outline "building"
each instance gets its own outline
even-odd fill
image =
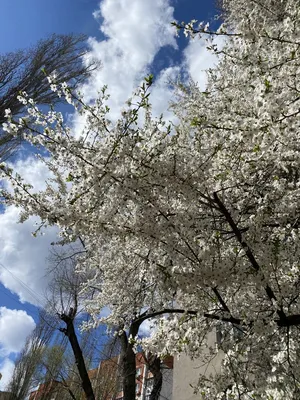
[[[95,395],[97,399],[102,400],[115,399],[115,396],[118,390],[118,357],[112,357],[112,358],[102,361],[97,368],[93,369],[88,372]]]
[[[101,392],[101,399],[110,400],[122,400],[123,396],[122,383],[119,370],[120,361],[118,356],[101,362],[99,366],[93,373],[92,383],[96,394]],[[151,391],[153,386],[153,376],[149,369],[149,368],[142,352],[136,354],[136,400],[149,400]],[[173,376],[173,357],[169,357],[162,363],[162,367],[163,380],[160,400],[172,400]]]
[[[89,376],[94,390],[95,396],[97,400],[123,400],[122,380],[120,374],[120,357],[116,356],[101,362],[97,368],[88,371]],[[136,354],[136,400],[149,400],[154,380],[144,356],[141,352]],[[41,400],[46,398],[51,400],[62,399],[67,399],[71,398],[66,391],[67,380],[64,384],[58,380],[53,380],[46,383],[40,384],[37,390],[30,393],[29,400]],[[173,380],[173,357],[168,357],[161,363],[161,369],[163,378],[161,391],[159,400],[172,400]]]
[[[224,354],[218,345],[222,342],[222,335],[220,330],[214,330],[207,335],[205,345],[201,357],[193,360],[185,354],[182,354],[178,357],[174,359],[173,380],[173,395],[172,400],[199,400],[199,394],[194,394],[194,389],[197,385],[201,374],[202,375],[207,376],[214,375],[221,372],[223,357],[224,359]],[[232,331],[234,335],[236,333]]]
[[[6,392],[0,391],[0,400],[10,400],[11,398],[11,394],[10,392]]]
[[[148,365],[142,352],[136,354],[136,400],[149,400],[151,392],[153,387],[153,383],[154,379],[152,374],[149,369]],[[173,357],[168,357],[161,363],[161,369],[163,377],[161,393],[160,394],[159,400],[172,400],[173,380]],[[116,393],[115,400],[122,400],[123,398],[123,394],[122,389],[120,384],[120,391]],[[107,400],[113,400],[115,399],[111,398]]]
[[[61,391],[63,388],[63,386],[61,382],[56,380],[49,380],[51,381],[40,384],[38,388],[34,391],[30,393],[29,400],[42,400],[46,398],[49,399],[53,400],[60,399],[60,395]]]

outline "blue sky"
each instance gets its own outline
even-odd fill
[[[72,32],[77,33],[84,33],[89,36],[99,35],[99,26],[92,16],[92,12],[96,9],[99,2],[94,0],[14,0],[1,0],[0,31],[0,36],[2,39],[0,43],[0,51],[1,53],[33,45],[38,40],[52,33],[65,34]]]
[[[98,8],[99,0],[1,0],[0,29],[0,53],[3,53],[27,47],[35,44],[37,40],[41,39],[52,33],[65,34],[72,33],[83,33],[89,36],[94,36],[101,40],[101,35],[99,31],[99,24],[92,16],[93,11]],[[171,2],[175,10],[174,17],[180,21],[188,21],[191,19],[197,19],[204,20],[212,18],[215,12],[214,4],[214,0],[175,0]]]
[[[213,65],[214,58],[206,52],[205,43],[198,41],[190,42],[184,37],[176,38],[170,24],[174,19],[188,21],[192,19],[210,21],[215,14],[214,0],[102,0],[101,2],[94,0],[1,0],[0,29],[0,54],[32,46],[39,40],[53,33],[65,34],[70,33],[82,33],[90,37],[91,54],[103,62],[103,68],[83,89],[87,98],[92,100],[102,85],[107,84],[111,97],[112,118],[116,118],[124,102],[146,74],[154,71],[156,79],[152,97],[154,112],[159,114],[163,111],[168,118],[168,102],[172,95],[167,81],[181,73],[189,74],[201,87],[205,86],[205,74],[203,70]],[[36,306],[43,302],[43,294],[47,284],[46,267],[50,244],[56,238],[57,230],[52,227],[45,236],[36,239],[31,236],[37,218],[32,217],[23,225],[17,224],[18,210],[10,206],[0,216],[0,238],[2,245],[0,252],[0,300],[0,372],[4,373],[6,381],[13,367],[13,359],[21,347],[25,337],[33,327],[37,314]],[[43,165],[29,158],[23,153],[21,158],[15,162],[16,169],[22,172],[26,179],[34,184],[37,189],[42,189],[46,177],[50,175]],[[74,131],[80,131],[82,121],[77,116],[74,120]],[[19,334],[8,341],[12,329]],[[10,324],[13,319],[15,324]]]

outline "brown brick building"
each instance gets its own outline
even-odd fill
[[[97,368],[88,371],[91,382],[94,390],[95,396],[97,400],[123,400],[122,382],[119,368],[120,364],[119,356],[117,356],[101,362]],[[136,353],[136,400],[148,400],[152,389],[153,381],[153,377],[144,358],[143,353]],[[40,384],[37,390],[31,392],[29,400],[41,400],[46,398],[50,400],[72,399],[67,389],[68,385],[68,380],[64,383],[56,380],[53,380],[46,383]],[[162,364],[163,383],[160,400],[172,400],[173,368],[173,357],[167,357]],[[84,394],[81,398],[84,399]]]

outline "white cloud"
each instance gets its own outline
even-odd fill
[[[154,328],[153,319],[152,321],[148,319],[147,319],[140,325],[139,332],[139,336],[144,337],[142,338],[149,337],[155,330],[155,326]]]
[[[9,382],[11,377],[13,373],[14,367],[14,362],[12,361],[7,357],[8,358],[4,358],[0,364],[0,372],[2,376],[1,380],[0,381],[0,390],[5,390],[6,387]]]
[[[101,24],[100,29],[107,39],[98,42],[94,39],[90,39],[91,51],[89,55],[101,61],[103,65],[101,70],[96,73],[84,88],[83,92],[88,99],[94,98],[103,85],[108,85],[108,92],[112,95],[109,104],[112,110],[112,118],[116,118],[124,103],[146,74],[158,51],[165,46],[172,46],[176,48],[175,31],[170,24],[173,19],[173,9],[166,0],[105,0],[100,3],[99,9],[94,14]]]
[[[36,325],[32,317],[30,316],[23,310],[9,309],[5,307],[0,307],[0,372],[2,377],[0,381],[0,390],[4,390],[9,382],[14,369],[14,362],[9,357],[10,354],[15,354],[21,351],[24,346],[26,339],[34,329]]]
[[[21,351],[25,343],[26,337],[32,332],[35,327],[35,323],[32,317],[30,316],[23,310],[9,309],[5,307],[0,307],[0,354],[3,356],[7,356],[11,353],[17,353]]]
[[[43,235],[32,236],[32,234],[37,228],[41,220],[37,217],[32,216],[23,224],[19,223],[20,210],[14,206],[8,206],[0,216],[0,238],[2,245],[0,256],[0,281],[5,287],[19,296],[21,303],[26,301],[32,304],[39,305],[43,304],[43,295],[47,286],[50,277],[47,274],[48,263],[47,258],[51,247],[51,243],[57,241],[58,228],[54,227],[50,227],[45,230]],[[24,160],[19,160],[13,164],[13,168],[24,178],[25,182],[32,184],[35,192],[46,188],[46,179],[53,177],[45,163],[35,158],[30,157]]]
[[[207,76],[206,72],[209,68],[213,68],[217,63],[217,56],[207,49],[208,44],[203,38],[199,39],[197,38],[190,40],[188,45],[184,51],[184,55],[185,59],[184,66],[187,72],[193,80],[193,81],[197,83],[200,89],[204,91],[206,87],[207,80]],[[225,40],[219,37],[213,42],[220,48],[221,48]]]
[[[0,240],[2,245],[2,249],[0,255],[0,280],[6,288],[17,294],[22,302],[28,302],[38,305],[42,304],[42,297],[50,277],[46,275],[47,263],[46,257],[48,256],[52,241],[57,240],[57,228],[53,227],[48,228],[44,236],[39,235],[35,238],[31,234],[36,228],[35,224],[39,222],[39,217],[31,217],[23,224],[18,223],[19,217],[19,210],[13,206],[9,206],[2,215],[0,213]]]
[[[98,41],[94,38],[89,39],[91,50],[87,57],[101,61],[103,67],[94,73],[90,80],[82,87],[82,92],[86,101],[90,101],[98,97],[98,92],[104,85],[108,85],[108,92],[111,96],[107,103],[110,108],[109,117],[114,121],[118,119],[126,101],[140,84],[150,70],[155,57],[164,46],[171,46],[176,49],[178,48],[175,36],[175,29],[170,25],[174,18],[174,8],[170,6],[171,0],[102,0],[99,5],[99,9],[94,12],[94,17],[99,20],[100,30],[105,36],[104,40]],[[159,73],[152,88],[151,100],[154,116],[164,114],[164,119],[176,122],[173,114],[168,110],[169,102],[172,98],[173,92],[168,82],[169,78],[175,79],[181,72],[185,79],[188,74],[194,81],[198,83],[201,90],[205,89],[207,78],[205,70],[214,66],[217,57],[206,49],[207,44],[204,39],[196,39],[190,41],[183,52],[184,59],[181,65],[167,67]],[[85,117],[74,114],[72,120],[75,134],[79,136],[84,125]],[[223,39],[217,38],[216,44],[221,44]]]
[[[165,120],[169,121],[176,122],[175,118],[172,112],[169,111],[169,104],[172,98],[174,89],[173,91],[172,83],[176,82],[180,74],[181,70],[180,66],[173,67],[169,67],[161,71],[154,84],[152,88],[150,98],[152,105],[153,112],[154,116],[158,116],[163,113]]]
[[[46,164],[39,159],[34,157],[29,157],[23,160],[17,160],[13,165],[14,170],[21,175],[24,180],[28,183],[34,186],[35,191],[45,190],[46,186],[46,180],[54,176],[48,168]]]

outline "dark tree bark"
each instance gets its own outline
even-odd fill
[[[123,400],[136,400],[136,359],[134,349],[133,351],[134,344],[129,341],[128,337],[135,338],[138,334],[140,326],[145,320],[153,318],[160,315],[171,313],[183,313],[187,311],[177,309],[164,309],[156,312],[147,310],[131,322],[128,334],[123,331],[119,336],[121,344],[121,358],[120,356],[121,364],[121,372],[123,387]],[[153,369],[154,381],[153,396],[158,394],[158,399],[162,385],[162,377],[160,369],[160,359],[153,355],[152,365],[151,368]],[[192,316],[197,312],[191,311]],[[152,398],[156,400],[156,397]]]
[[[121,346],[121,370],[123,386],[123,400],[135,400],[136,396],[136,357],[135,353],[133,349],[133,343],[129,342],[126,332],[122,332],[120,336]],[[130,328],[129,333],[129,337],[136,337],[139,328],[139,324],[133,322]]]
[[[158,400],[160,396],[161,390],[162,389],[163,377],[161,369],[161,362],[160,358],[155,355],[151,354],[146,358],[145,356],[145,359],[149,369],[153,376],[154,381],[153,383],[153,387],[150,395],[150,399],[148,400]]]
[[[95,396],[88,373],[80,345],[78,341],[77,335],[75,331],[74,324],[74,311],[71,307],[69,314],[60,314],[60,319],[65,322],[67,328],[62,328],[60,329],[67,337],[70,343],[75,358],[75,362],[81,379],[81,385],[87,400],[95,400]]]

